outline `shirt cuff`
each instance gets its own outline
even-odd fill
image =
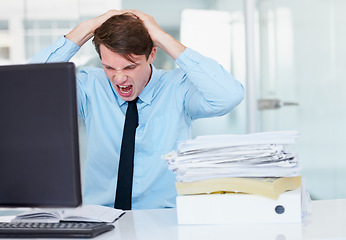
[[[199,64],[204,56],[199,53],[198,52],[193,50],[190,48],[186,48],[184,52],[176,59],[176,63],[183,71],[188,72],[189,70],[190,69],[197,64]]]
[[[63,60],[68,61],[80,50],[80,46],[68,39],[63,36],[64,37],[60,37],[55,44],[55,49],[56,47],[55,53],[60,55]]]

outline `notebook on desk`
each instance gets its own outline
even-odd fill
[[[0,198],[0,207],[47,207],[52,208],[65,207],[76,207],[82,204],[81,190],[77,112],[75,68],[74,63],[50,63],[46,64],[35,64],[0,66]],[[19,237],[24,235],[53,237],[57,237],[68,233],[70,237],[81,236],[81,232],[88,232],[89,236],[95,236],[95,226],[75,225],[74,230],[69,228],[70,224],[61,231],[53,226],[47,225],[42,228],[31,226],[29,232],[27,226],[4,224],[0,224],[0,237]],[[113,229],[113,225],[103,224],[98,233]],[[47,230],[49,234],[44,234]]]

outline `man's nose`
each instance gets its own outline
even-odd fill
[[[125,82],[127,80],[127,76],[120,70],[116,70],[115,72],[114,70],[113,79],[117,84],[119,84]]]

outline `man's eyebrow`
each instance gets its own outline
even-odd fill
[[[130,64],[128,65],[123,68],[123,69],[131,67],[135,67],[141,64],[136,62],[132,64]]]
[[[100,63],[105,67],[109,68],[113,68],[112,67],[104,63]]]
[[[127,69],[132,67],[136,67],[136,66],[140,65],[140,63],[136,63],[136,62],[132,64],[130,64],[121,69],[116,69],[111,66],[107,65],[109,64],[101,63],[104,67],[113,69],[118,70]]]

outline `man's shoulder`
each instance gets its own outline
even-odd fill
[[[187,83],[187,79],[184,72],[179,68],[169,70],[157,69],[155,72],[152,80],[155,80],[149,85],[148,86],[153,89],[152,90],[153,92],[153,96],[165,94],[171,95],[184,94],[184,93],[188,87],[186,84]]]
[[[77,78],[82,78],[79,80],[93,79],[91,80],[103,79],[107,78],[107,77],[103,69],[102,68],[94,67],[85,66],[81,67],[78,67],[77,70]]]
[[[103,88],[105,88],[109,87],[109,82],[107,77],[105,73],[102,68],[92,67],[86,67],[88,66],[84,67],[77,68],[77,80],[80,84],[82,86],[86,89],[95,87],[96,85],[99,86],[103,86]]]
[[[174,84],[183,80],[184,78],[184,72],[179,68],[173,68],[175,69],[168,70],[158,69],[157,72],[157,76],[161,84]],[[173,80],[175,81],[170,81]]]
[[[82,66],[77,68],[77,72],[79,72],[89,74],[103,74],[103,75],[105,74],[103,69],[98,67],[84,66]]]

